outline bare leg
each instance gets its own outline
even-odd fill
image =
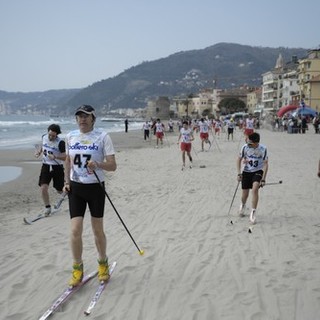
[[[82,262],[82,255],[83,245],[82,241],[83,223],[83,217],[75,217],[71,219],[71,247],[74,263],[79,264]]]
[[[185,150],[184,152],[183,150],[182,155],[183,166],[185,166]]]
[[[255,182],[253,183],[252,192],[252,209],[256,209],[258,204],[259,196],[259,184],[260,186],[259,182]]]
[[[248,200],[249,193],[249,189],[243,189],[242,192],[242,196],[241,198],[242,204],[246,204],[247,198]]]
[[[105,261],[106,259],[106,249],[107,243],[105,234],[103,226],[103,218],[98,218],[92,217],[91,219],[92,229],[94,234],[95,240],[95,242],[99,256],[99,260],[101,261]]]
[[[50,205],[49,194],[48,192],[49,186],[48,184],[42,184],[41,187],[41,195],[45,206]]]

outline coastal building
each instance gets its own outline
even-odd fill
[[[305,104],[316,110],[320,111],[320,82],[319,78],[320,74],[320,49],[314,49],[309,51],[307,57],[303,59],[299,60],[299,78],[298,76],[299,82],[299,93],[301,98],[304,99]]]
[[[264,112],[275,112],[283,106],[291,104],[298,104],[299,98],[298,73],[298,67],[299,63],[297,57],[293,56],[290,62],[285,63],[281,54],[280,53],[275,66],[272,70],[262,74],[262,103]]]
[[[198,119],[204,116],[216,116],[216,109],[217,105],[215,102],[213,93],[211,89],[205,89],[196,94],[190,94],[185,97],[177,97],[173,99],[176,106],[177,116],[179,118],[196,118]]]
[[[212,90],[206,89],[201,91],[200,92],[200,93],[192,98],[192,110],[191,115],[192,113],[193,118],[200,118],[207,115],[215,115],[217,111],[213,108],[214,102],[213,97]]]
[[[177,112],[176,116],[179,118],[185,118],[192,117],[192,113],[193,115],[195,111],[195,102],[197,98],[197,97],[192,94],[187,95],[189,96],[179,97],[175,97],[173,100],[173,101],[176,106],[176,112]]]
[[[256,88],[247,94],[247,112],[253,114],[256,112],[260,112],[261,101],[262,97],[262,88]]]
[[[149,100],[148,102],[146,114],[147,119],[153,118],[158,119],[156,118],[165,119],[169,119],[170,117],[170,101],[168,97],[158,97],[157,99],[153,100]]]

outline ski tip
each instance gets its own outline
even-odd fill
[[[32,225],[31,224],[26,218],[23,218],[24,224],[28,225]]]

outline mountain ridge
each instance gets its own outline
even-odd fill
[[[59,100],[57,97],[38,102],[39,108],[54,106],[58,113],[72,113],[75,107],[81,104],[93,104],[102,114],[110,110],[120,108],[138,108],[147,106],[147,100],[162,96],[167,96],[171,98],[175,96],[185,96],[191,93],[197,93],[202,89],[215,87],[223,89],[239,86],[245,84],[249,86],[261,86],[261,75],[273,68],[280,53],[281,53],[285,61],[290,61],[294,55],[299,59],[306,56],[308,49],[300,48],[290,48],[280,47],[276,48],[244,45],[232,43],[221,42],[203,49],[176,52],[166,57],[151,61],[146,61],[127,69],[115,76],[100,80],[83,89],[64,89],[64,95],[60,90],[56,90],[60,95]],[[0,101],[3,100],[2,96],[3,91],[0,91]]]

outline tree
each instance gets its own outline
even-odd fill
[[[224,98],[219,102],[218,107],[221,111],[222,114],[232,114],[236,112],[242,112],[246,111],[246,107],[245,103],[241,100],[236,98]]]
[[[214,118],[214,116],[209,109],[205,109],[204,111],[203,109],[202,115],[203,117]]]

